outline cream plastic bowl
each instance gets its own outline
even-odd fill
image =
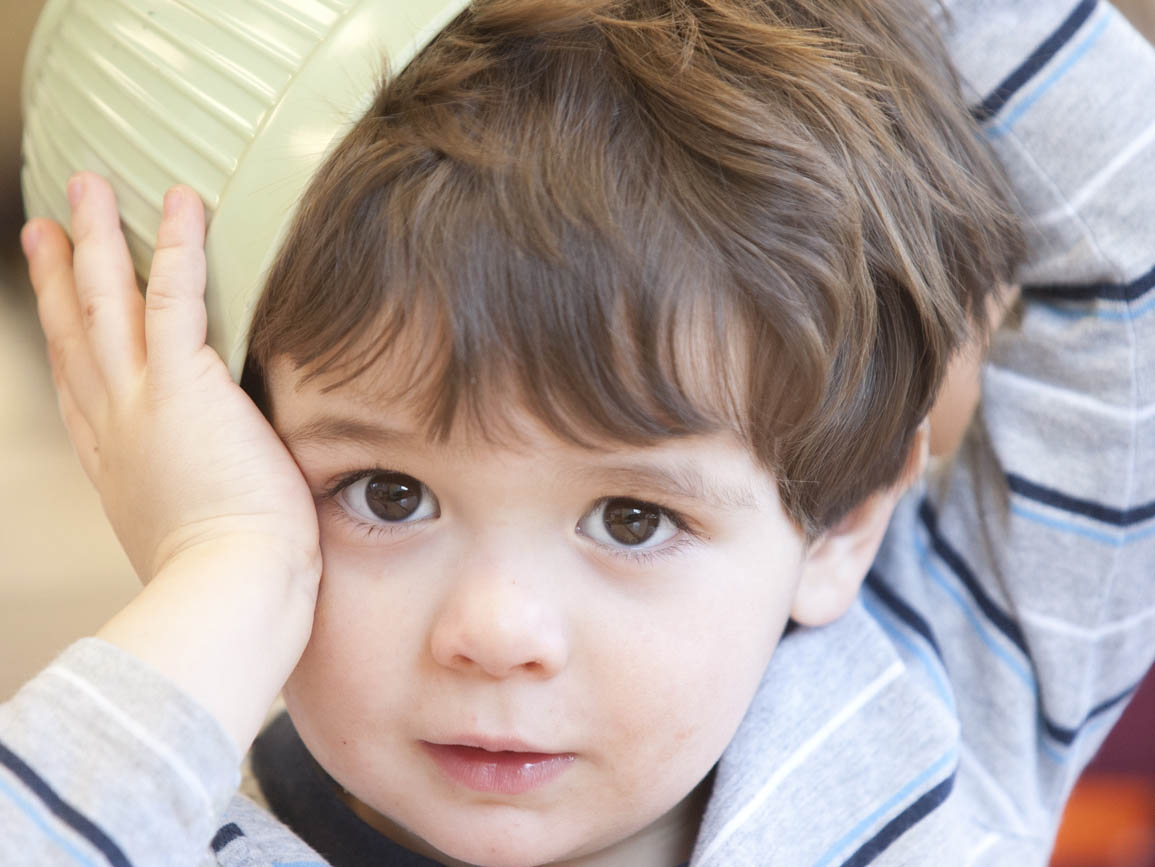
[[[22,184],[28,216],[46,216],[68,226],[67,179],[78,170],[93,170],[109,178],[118,196],[123,226],[138,275],[148,275],[164,191],[177,182],[194,187],[206,204],[209,220],[207,238],[209,339],[238,381],[243,367],[251,318],[268,270],[293,218],[300,198],[319,165],[368,107],[383,74],[395,75],[468,4],[467,0],[48,0],[36,27],[26,60],[22,92],[24,124]]]

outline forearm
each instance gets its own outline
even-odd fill
[[[133,602],[113,618],[98,635],[156,669],[213,715],[242,754],[256,735],[270,705],[297,662],[310,633],[320,562],[290,563],[271,546],[245,541],[216,543],[191,549],[166,565]]]
[[[977,688],[998,699],[972,709],[964,727],[985,734],[975,753],[1005,772],[1005,785],[1015,803],[1059,803],[1072,774],[1054,772],[1056,757],[1072,770],[1088,759],[1155,656],[1151,625],[1155,616],[1155,473],[1155,418],[1151,375],[1155,368],[1155,241],[1155,102],[1155,53],[1107,3],[1042,2],[1027,9],[1015,0],[954,0],[948,39],[964,78],[969,81],[986,136],[1003,162],[1026,217],[1028,256],[1021,273],[1024,303],[1020,315],[997,338],[984,376],[980,423],[942,484],[932,489],[913,523],[926,540],[930,577],[920,608],[935,612],[937,634],[958,637],[943,655],[962,693]],[[1035,716],[1040,724],[1015,731],[1006,720]],[[1008,755],[1027,759],[1017,770],[1007,764]]]

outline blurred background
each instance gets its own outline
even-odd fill
[[[0,677],[0,700],[74,638],[94,631],[135,593],[136,579],[102,517],[98,501],[73,455],[59,418],[17,237],[23,218],[19,182],[20,148],[19,88],[25,47],[42,4],[41,0],[0,0],[0,111],[0,497]]]
[[[0,702],[74,639],[94,632],[109,616],[129,601],[138,587],[135,576],[103,518],[97,498],[74,457],[59,417],[17,238],[23,218],[19,184],[20,144],[19,87],[25,50],[42,0],[0,0],[0,131],[0,505]],[[1076,791],[1060,834],[1053,867],[1155,867],[1155,685],[1151,678]],[[1117,5],[1151,38],[1155,38],[1155,0],[1117,0]]]

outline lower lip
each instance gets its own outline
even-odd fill
[[[493,752],[473,747],[422,742],[423,747],[442,771],[452,780],[476,791],[512,795],[522,794],[541,787],[559,777],[573,762],[574,754],[551,754],[507,751]]]

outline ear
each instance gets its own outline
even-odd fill
[[[898,501],[924,470],[929,457],[929,423],[924,419],[916,432],[902,475],[893,485],[872,495],[810,545],[806,555],[791,614],[792,619],[805,626],[820,626],[836,620],[851,606],[866,574],[875,557]]]

